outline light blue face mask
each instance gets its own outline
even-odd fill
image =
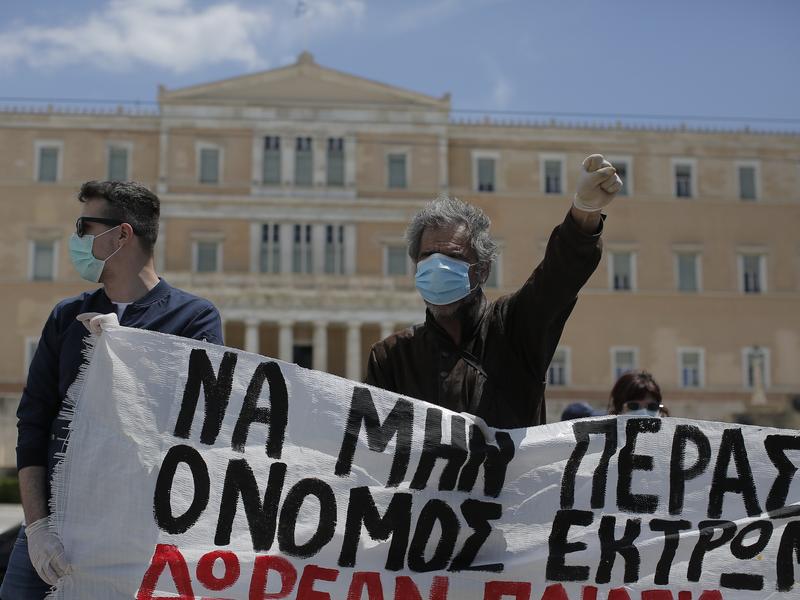
[[[435,253],[417,263],[415,279],[416,286],[424,300],[433,305],[447,305],[462,299],[469,295],[474,288],[470,287],[469,272],[471,264],[439,253]]]
[[[640,408],[642,409],[628,411],[623,414],[627,416],[634,415],[639,416],[660,417],[660,411],[658,410],[652,411],[644,408]]]
[[[92,282],[98,283],[106,262],[121,249],[122,245],[104,260],[97,259],[93,254],[93,244],[95,239],[119,227],[119,225],[97,235],[84,234],[81,238],[74,232],[69,241],[69,249],[71,262],[76,270],[83,279]]]

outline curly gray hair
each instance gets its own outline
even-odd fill
[[[419,254],[422,235],[426,228],[439,228],[462,224],[466,226],[469,243],[481,263],[490,263],[494,261],[497,255],[497,244],[489,235],[490,220],[482,209],[442,193],[434,200],[430,202],[413,217],[406,231],[406,239],[408,246],[408,253],[412,260],[417,261]]]

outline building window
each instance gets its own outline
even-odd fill
[[[762,254],[743,254],[739,256],[741,279],[741,289],[744,293],[755,294],[766,292],[766,270],[765,265],[766,257]]]
[[[111,181],[127,181],[129,178],[129,148],[121,145],[112,145],[108,147],[108,166],[107,179]]]
[[[302,225],[296,223],[294,230],[292,252],[292,271],[295,273],[303,273],[308,274],[313,272],[312,232],[312,226],[309,224]]]
[[[693,178],[694,164],[687,162],[675,162],[673,166],[674,171],[675,189],[675,195],[678,197],[694,197],[694,182]]]
[[[679,349],[679,378],[680,386],[684,388],[700,388],[704,386],[704,350],[696,348],[687,348],[685,349]]]
[[[547,372],[547,384],[553,386],[564,386],[569,385],[570,381],[569,364],[569,349],[564,347],[560,347],[555,351]]]
[[[297,137],[295,151],[295,176],[294,180],[296,186],[311,186],[313,181],[313,162],[312,137]]]
[[[194,242],[194,271],[198,273],[214,273],[221,271],[221,243],[217,241],[202,240]]]
[[[628,196],[632,194],[632,175],[631,158],[608,158],[616,170],[617,174],[622,181],[623,185],[617,195],[624,196]]]
[[[631,252],[612,252],[610,255],[610,263],[611,289],[623,291],[635,289],[635,255]]]
[[[264,150],[262,170],[262,182],[266,185],[279,185],[281,182],[281,160],[280,137],[276,136],[266,136],[264,139]]]
[[[199,182],[203,184],[218,184],[220,181],[220,149],[216,147],[205,146],[199,148]]]
[[[757,346],[743,348],[743,357],[744,385],[748,388],[754,388],[759,387],[764,390],[770,386],[770,356],[769,349]]]
[[[495,159],[493,158],[482,157],[477,159],[477,191],[487,192],[491,192],[495,191]]]
[[[407,188],[407,156],[403,153],[392,153],[387,156],[388,180],[388,187],[391,189],[403,189]]]
[[[24,360],[24,370],[23,375],[27,378],[30,367],[30,365],[34,357],[38,347],[39,339],[38,337],[26,337],[25,341]]]
[[[626,347],[622,348],[612,348],[612,374],[615,382],[622,375],[627,372],[634,370],[638,368],[638,350],[635,348]]]
[[[261,273],[279,273],[281,269],[280,236],[280,224],[263,224],[261,230],[261,239],[259,268]]]
[[[56,182],[60,180],[61,176],[61,159],[62,145],[59,143],[49,143],[43,142],[37,144],[37,167],[36,174],[38,182],[47,183]]]
[[[325,225],[325,232],[324,263],[324,272],[330,274],[344,274],[344,225]]]
[[[540,193],[548,195],[560,195],[565,193],[566,183],[566,174],[565,170],[566,160],[566,156],[562,154],[540,153],[538,157],[539,165]]]
[[[407,253],[407,247],[404,245],[386,245],[384,248],[384,274],[387,276],[408,276],[410,272],[411,260]]]
[[[700,287],[699,262],[699,254],[687,252],[676,253],[677,287],[678,291],[685,292],[698,292]]]
[[[547,194],[562,194],[562,168],[563,164],[561,160],[555,159],[546,159],[544,162],[544,192]]]
[[[335,138],[328,138],[327,155],[327,186],[340,187],[344,186],[345,157],[344,156],[344,140],[340,137]]]
[[[54,281],[56,272],[56,251],[57,241],[44,241],[36,240],[31,242],[31,264],[29,272],[29,278],[34,281]]]
[[[739,199],[746,201],[756,201],[758,196],[757,189],[757,168],[754,163],[749,165],[738,165]]]

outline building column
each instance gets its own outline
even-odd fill
[[[279,359],[286,362],[293,362],[293,347],[294,343],[293,334],[293,330],[294,322],[289,320],[279,321]]]
[[[155,264],[157,272],[162,272],[166,271],[166,218],[161,216],[158,223],[157,238],[157,242],[155,246]]]
[[[229,320],[227,316],[224,312],[220,310],[219,312],[220,318],[220,324],[222,335],[223,341],[223,345],[228,345],[227,335],[226,334],[226,330],[227,324]]]
[[[355,321],[347,322],[346,347],[346,378],[355,381],[361,381],[361,322]]]
[[[449,160],[448,153],[448,139],[444,136],[439,136],[439,187],[441,191],[447,191],[449,186],[449,171],[448,164]]]
[[[252,146],[251,179],[251,194],[255,194],[258,187],[262,184],[263,174],[264,139],[264,137],[258,133],[253,135]]]
[[[383,340],[396,331],[394,322],[384,321],[380,325],[380,339]]]
[[[156,189],[158,194],[162,194],[168,192],[168,177],[169,167],[168,163],[169,141],[169,136],[167,128],[162,124],[159,135],[158,174],[158,179]]]
[[[347,135],[344,142],[345,162],[345,186],[349,189],[355,188],[357,163],[356,158],[356,139],[354,135]]]
[[[316,321],[314,324],[312,345],[313,343],[312,356],[312,369],[320,371],[327,371],[327,334],[328,322],[324,321]]]
[[[260,352],[260,347],[259,330],[260,322],[256,319],[247,319],[245,322],[244,351],[259,354]]]

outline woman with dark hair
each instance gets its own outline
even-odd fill
[[[660,387],[649,372],[642,370],[635,370],[623,374],[617,381],[611,391],[608,414],[616,414],[649,416],[653,417],[668,416],[668,410],[663,406]]]

